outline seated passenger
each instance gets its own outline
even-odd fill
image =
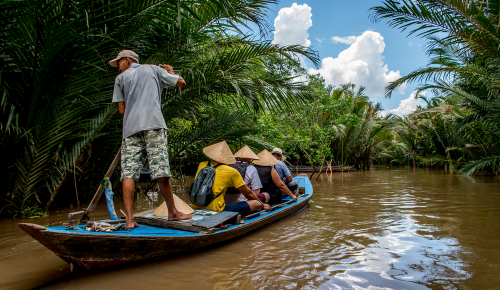
[[[270,206],[262,203],[259,199],[246,185],[240,174],[236,169],[224,165],[216,168],[215,178],[212,187],[213,194],[217,197],[207,206],[200,206],[192,205],[193,208],[198,209],[206,209],[214,211],[228,211],[237,212],[244,216],[254,212],[260,211],[261,209],[270,210]],[[203,148],[203,152],[211,161],[211,166],[214,166],[220,163],[225,164],[234,164],[236,161],[229,147],[225,141]],[[236,187],[248,200],[246,201],[230,203],[225,204],[224,196],[228,187]],[[207,166],[209,162],[205,160],[205,162],[200,163],[196,174],[197,176],[201,169]]]
[[[255,167],[249,164],[252,160],[258,160],[257,155],[246,145],[233,155],[234,157],[241,160],[232,165],[228,165],[239,171],[244,180],[245,184],[256,194],[260,201],[264,203],[268,203],[270,197],[268,193],[261,193],[262,184],[261,184],[259,176]],[[225,200],[226,204],[230,203],[246,201],[249,200],[235,188],[233,187],[227,189],[225,196]]]
[[[281,203],[282,197],[282,192],[296,201],[298,197],[294,195],[282,181],[279,176],[276,170],[272,166],[279,162],[266,150],[264,150],[257,155],[259,159],[254,161],[254,162],[256,168],[263,187],[262,191],[269,193],[270,197],[269,204],[277,204]]]
[[[277,172],[279,176],[283,183],[285,183],[288,188],[291,192],[297,196],[298,196],[299,193],[297,189],[298,189],[298,184],[297,182],[292,180],[291,174],[288,168],[284,162],[286,160],[286,156],[284,156],[283,151],[282,149],[278,148],[274,148],[272,152],[271,153],[278,161],[279,162],[275,165],[273,167]],[[282,196],[285,196],[284,192]]]

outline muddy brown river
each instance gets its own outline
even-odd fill
[[[57,224],[67,218],[67,213],[76,209],[53,212],[47,218],[18,220],[0,220],[0,289],[257,289],[498,289],[500,284],[500,183],[492,177],[483,176],[467,177],[440,170],[376,168],[367,172],[323,174],[314,184],[314,194],[307,207],[290,218],[223,246],[192,255],[96,272],[70,272],[67,264],[18,228],[17,222],[31,222],[43,225]],[[152,205],[142,197],[137,204],[138,211]],[[94,216],[106,218],[105,205],[100,203],[100,211]],[[117,210],[122,206],[117,202]]]

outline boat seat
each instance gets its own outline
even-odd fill
[[[231,219],[234,219],[238,220],[237,216],[240,214],[236,212],[224,211],[223,211],[216,214],[197,221],[192,224],[195,226],[197,226],[209,228],[215,227],[222,224],[227,221]]]

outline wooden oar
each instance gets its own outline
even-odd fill
[[[95,194],[91,202],[87,208],[86,208],[82,217],[81,220],[90,220],[89,216],[92,211],[96,208],[96,206],[100,200],[104,191],[104,186],[103,188],[101,184]],[[121,157],[121,148],[120,148],[114,158],[112,163],[111,164],[104,177],[106,177],[110,178],[115,170],[117,165],[120,163]]]

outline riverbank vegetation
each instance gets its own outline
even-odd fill
[[[500,75],[498,72],[500,60],[500,1],[465,1],[461,0],[441,1],[422,0],[416,1],[397,1],[387,0],[380,6],[372,8],[373,21],[387,21],[389,26],[397,28],[404,32],[425,38],[427,42],[427,50],[430,60],[428,66],[420,68],[390,84],[387,89],[387,97],[400,86],[408,82],[416,82],[421,83],[419,90],[430,90],[436,96],[430,100],[422,98],[427,104],[426,108],[422,108],[398,122],[393,149],[394,161],[400,163],[411,162],[415,165],[428,166],[444,166],[460,168],[462,173],[471,174],[479,170],[494,172],[498,178],[500,174]]]
[[[386,147],[391,143],[390,129],[394,122],[391,117],[384,118],[379,115],[381,110],[381,106],[370,101],[369,97],[365,95],[363,87],[356,88],[355,84],[346,84],[338,87],[326,86],[323,79],[319,76],[309,76],[308,87],[313,93],[315,100],[301,106],[295,106],[281,112],[269,112],[262,114],[258,117],[258,137],[280,146],[291,158],[291,164],[296,166],[307,165],[320,168],[327,164],[331,166],[347,165],[354,166],[359,169],[369,169],[371,165],[382,157]]]
[[[281,146],[289,157],[290,165],[319,167],[327,165],[347,165],[366,170],[376,163],[396,165],[457,168],[467,175],[482,169],[499,174],[500,156],[500,111],[498,62],[500,42],[498,1],[394,1],[383,1],[381,6],[371,9],[374,21],[387,20],[390,26],[416,33],[425,38],[430,59],[429,66],[418,70],[390,84],[386,96],[406,82],[420,82],[422,90],[431,90],[436,97],[424,100],[427,105],[404,117],[381,115],[381,105],[372,102],[359,84],[346,84],[336,87],[328,86],[319,75],[310,75],[301,67],[298,56],[304,57],[317,66],[320,60],[314,51],[298,45],[286,46],[274,44],[266,40],[271,28],[266,20],[266,13],[275,0],[92,0],[79,2],[55,0],[42,2],[22,1],[5,1],[0,4],[1,39],[0,46],[0,141],[3,157],[0,173],[4,187],[0,190],[0,216],[26,216],[33,207],[45,212],[53,204],[81,204],[90,200],[121,143],[121,118],[111,100],[114,79],[119,72],[107,64],[122,48],[137,51],[143,64],[169,63],[189,84],[184,88],[170,88],[163,91],[162,104],[168,131],[171,168],[176,179],[191,174],[196,163],[204,159],[201,148],[219,140],[226,140],[235,151],[245,143],[257,151]],[[114,187],[119,192],[119,168],[113,176]]]

